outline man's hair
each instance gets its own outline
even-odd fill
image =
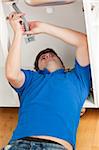
[[[49,48],[48,48],[46,49],[45,49],[38,53],[38,55],[36,57],[34,64],[34,68],[37,72],[39,70],[38,63],[40,56],[44,54],[49,53],[49,52],[55,54],[59,59],[64,69],[65,67],[61,59],[53,49]]]

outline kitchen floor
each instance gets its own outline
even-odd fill
[[[77,149],[75,150],[99,150],[99,109],[87,109],[87,111],[83,117],[82,115],[80,122],[77,135],[77,141],[76,145]],[[10,138],[13,130],[15,128],[17,121],[17,116],[18,108],[0,108],[0,149],[5,145],[6,145]]]

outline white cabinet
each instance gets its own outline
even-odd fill
[[[93,88],[94,98],[91,93],[83,106],[86,107],[90,107],[94,108],[99,107],[99,67],[98,63],[99,51],[99,46],[98,42],[99,38],[99,12],[98,14],[99,8],[99,1],[97,0],[80,0],[74,3],[68,5],[60,6],[52,6],[53,10],[54,10],[52,14],[47,14],[46,9],[46,7],[38,7],[34,8],[29,6],[24,3],[24,0],[20,1],[18,1],[18,5],[21,9],[23,11],[27,13],[27,15],[28,19],[39,20],[40,20],[52,23],[61,26],[67,27],[83,32],[85,32],[85,25],[86,23],[86,30],[88,37],[89,50],[90,56],[91,68],[92,72]],[[2,16],[0,19],[0,24],[3,24],[0,27],[0,38],[0,107],[17,107],[19,106],[19,102],[17,94],[15,92],[10,86],[5,78],[4,73],[4,65],[7,53],[8,46],[10,33],[12,37],[12,32],[9,28],[8,24],[6,24],[5,16],[7,16],[9,12],[14,10],[8,5],[10,4],[3,4],[3,8],[2,6],[2,2],[0,2],[0,15]],[[40,50],[45,48],[48,47],[53,48],[56,50],[60,50],[56,52],[61,56],[66,67],[73,67],[74,60],[75,56],[75,52],[74,48],[68,45],[57,39],[44,35],[42,36],[37,36],[35,37],[35,41],[27,45],[25,43],[23,39],[22,52],[22,67],[27,68],[33,68],[32,64],[35,58],[35,57]],[[82,8],[84,5],[84,12],[83,14]],[[85,23],[84,22],[85,19]]]
[[[98,63],[99,57],[99,1],[97,0],[83,0],[84,8],[85,20],[87,33],[88,39],[89,50],[90,58],[91,67],[92,75],[93,84],[93,88],[94,100],[92,97],[92,101],[88,100],[86,101],[85,106],[90,107],[99,107],[99,61]]]

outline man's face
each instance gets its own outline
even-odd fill
[[[53,67],[57,69],[58,68],[63,68],[63,67],[59,58],[53,53],[51,52],[47,52],[49,53],[42,54],[39,59],[38,62],[38,66],[40,70],[42,70],[46,68],[47,70],[50,66],[50,68]]]

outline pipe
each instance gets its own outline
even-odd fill
[[[26,4],[30,5],[31,6],[47,6],[60,5],[64,5],[69,4],[75,2],[75,0],[24,0]]]

